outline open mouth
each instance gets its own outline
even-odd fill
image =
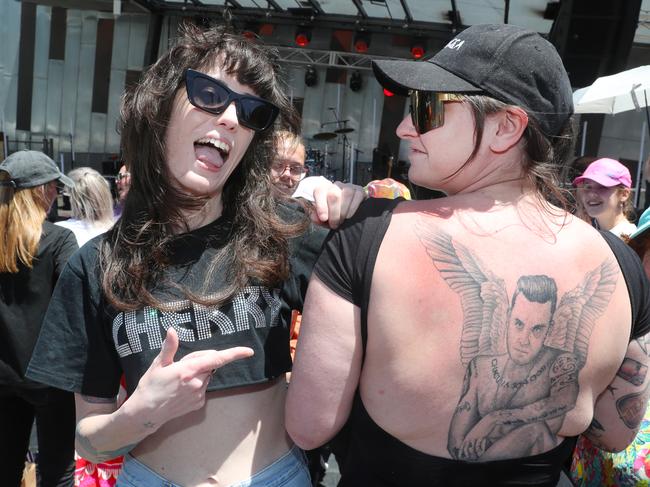
[[[593,211],[598,210],[602,208],[603,202],[601,201],[595,201],[591,200],[593,201],[588,201],[584,202],[584,205],[587,210],[591,210]]]
[[[209,137],[202,137],[194,142],[195,151],[197,159],[205,164],[208,164],[219,168],[223,166],[227,160],[231,149],[229,145],[224,141]]]

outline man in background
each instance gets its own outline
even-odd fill
[[[271,166],[271,176],[273,184],[285,195],[291,197],[299,183],[307,175],[307,169],[305,166],[306,152],[304,144],[299,136],[287,131],[283,131],[278,134],[276,141],[277,158]]]

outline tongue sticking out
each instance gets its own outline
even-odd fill
[[[206,163],[213,165],[219,168],[223,166],[224,161],[221,152],[212,146],[200,144],[195,144],[195,152],[197,160]]]

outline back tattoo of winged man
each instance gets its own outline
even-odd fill
[[[521,275],[510,298],[503,280],[490,271],[473,252],[446,234],[428,226],[421,216],[414,231],[439,272],[450,288],[460,296],[463,318],[460,352],[461,362],[466,368],[462,391],[450,425],[447,448],[452,458],[468,461],[487,461],[534,455],[551,449],[558,444],[557,434],[567,412],[575,407],[579,389],[578,376],[586,361],[590,336],[597,320],[604,312],[616,287],[618,269],[613,259],[608,259],[585,275],[577,286],[564,294],[559,301],[555,279],[545,275]]]

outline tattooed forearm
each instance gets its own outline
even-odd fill
[[[586,432],[587,433],[591,436],[598,437],[602,436],[602,435],[605,431],[604,427],[603,426],[600,422],[595,419],[593,419],[591,423]]]
[[[558,404],[553,406],[550,400],[542,400],[537,402],[516,410],[501,411],[499,414],[501,424],[507,426],[514,426],[516,427],[548,420],[555,418],[564,414],[574,406],[571,404]]]
[[[645,392],[626,395],[616,401],[616,407],[620,418],[627,427],[631,429],[636,429],[643,418],[647,404],[647,398]]]
[[[605,429],[602,424],[595,419],[593,419],[590,425],[583,435],[587,437],[596,447],[603,448],[604,446],[600,439],[605,433]]]
[[[636,386],[640,386],[644,383],[647,373],[648,367],[633,359],[629,358],[625,358],[624,362],[618,370],[617,375],[628,382]]]

